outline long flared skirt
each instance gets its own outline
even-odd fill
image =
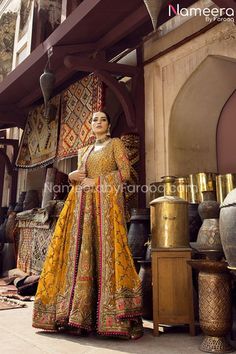
[[[90,331],[95,331],[102,335],[115,335],[135,338],[142,335],[142,301],[140,280],[135,270],[131,254],[127,242],[127,235],[123,209],[123,201],[121,195],[109,193],[108,195],[98,191],[79,191],[74,186],[69,194],[59,218],[47,255],[41,276],[35,300],[33,318],[33,326],[47,330],[56,330],[63,326],[68,326],[80,328]]]

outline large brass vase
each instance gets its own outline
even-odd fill
[[[225,198],[228,194],[230,192],[236,187],[236,174],[227,174],[223,175],[220,175],[216,176],[216,186],[217,200],[221,203],[223,202]]]
[[[203,192],[206,191],[215,191],[216,189],[216,174],[214,173],[205,173],[201,172],[201,173],[194,174],[190,174],[188,178],[189,188],[188,200],[192,203],[201,203],[204,199]]]
[[[212,353],[225,353],[233,351],[225,336],[230,332],[232,325],[232,309],[231,286],[231,277],[227,268],[226,262],[223,262],[211,260],[191,260],[187,262],[194,268],[200,271],[198,276],[199,294],[199,319],[201,328],[205,335],[204,339],[200,346],[201,351]]]
[[[187,201],[188,201],[189,197],[188,185],[188,181],[187,177],[176,177],[175,183],[176,185],[176,195],[181,198]]]
[[[182,199],[175,196],[165,196],[153,200],[150,204],[152,210],[151,214],[152,222],[151,220],[152,230],[152,248],[157,248],[162,247],[166,248],[185,247],[189,247],[189,232],[188,209],[188,203]]]

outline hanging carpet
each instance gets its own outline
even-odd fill
[[[20,147],[18,155],[16,162],[16,167],[27,168],[33,168],[50,164],[53,162],[56,156],[57,145],[58,131],[59,118],[60,102],[60,96],[58,95],[50,100],[51,108],[49,117],[47,120],[44,114],[44,105],[41,105],[29,112],[27,121],[21,141]]]
[[[59,159],[70,158],[68,157],[77,156],[78,149],[90,143],[91,139],[91,121],[93,112],[101,110],[102,108],[104,94],[103,93],[103,86],[102,84],[95,75],[92,74],[87,76],[71,85],[63,92],[61,103],[61,123],[59,143],[57,157]]]

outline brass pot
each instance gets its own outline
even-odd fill
[[[228,193],[232,191],[236,186],[236,174],[226,174],[224,175],[218,175],[216,178],[216,185],[217,201],[221,203],[223,202]]]
[[[187,177],[176,177],[175,181],[176,189],[176,195],[180,198],[185,199],[183,200],[188,201],[188,181]]]
[[[220,175],[216,176],[216,191],[217,201],[220,203],[222,203],[227,194],[226,189],[226,184],[225,175]]]
[[[203,193],[201,192],[208,191],[215,191],[216,189],[216,174],[214,173],[197,173],[196,175],[198,188],[199,192],[198,193],[199,202],[205,201],[204,200]]]
[[[221,353],[232,352],[233,349],[227,340],[226,335],[230,332],[232,325],[232,306],[231,283],[231,278],[228,270],[227,269],[227,263],[210,260],[191,260],[187,262],[195,269],[199,270],[198,284],[199,286],[199,320],[201,328],[205,335],[199,349],[202,351],[210,353]]]
[[[161,177],[163,181],[164,189],[164,196],[176,196],[176,177],[174,176],[165,176]]]
[[[150,205],[152,209],[151,215],[152,221],[151,220],[152,230],[152,248],[168,248],[189,247],[189,235],[188,212],[188,202],[187,202],[180,198],[175,196],[165,196],[156,199],[151,202]]]

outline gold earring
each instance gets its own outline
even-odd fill
[[[110,128],[109,126],[106,134],[107,136],[111,136],[110,129]]]

